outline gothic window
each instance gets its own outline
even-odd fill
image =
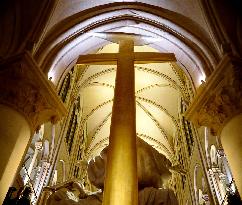
[[[73,146],[73,142],[75,133],[77,126],[77,117],[75,114],[72,127],[69,137],[68,148],[69,155],[70,154]]]
[[[78,160],[82,159],[81,158],[82,151],[82,147],[80,146],[78,150],[77,159]],[[82,136],[81,138],[83,138]],[[81,143],[82,145],[82,142]]]
[[[212,166],[213,167],[217,167],[218,164],[217,153],[216,147],[213,145],[212,144],[210,151],[210,155]]]
[[[70,119],[68,129],[66,135],[66,140],[68,152],[70,154],[72,149],[75,135],[78,125],[78,115],[80,111],[80,99],[79,97],[75,103],[74,102],[73,108],[72,110]]]
[[[63,81],[60,89],[58,95],[59,93],[59,95],[63,102],[65,102],[67,97],[67,95],[71,87],[71,77],[73,73],[74,69],[73,67],[70,72],[66,75]]]
[[[70,73],[68,73],[63,82],[61,86],[61,89],[59,90],[59,94],[63,102],[65,102],[69,88],[70,88],[70,80],[71,76]]]
[[[69,124],[68,129],[66,135],[66,141],[68,144],[69,141],[71,130],[73,124],[75,113],[75,106],[74,104],[73,109],[71,115]]]
[[[74,173],[74,177],[77,178],[78,178],[79,172],[79,167],[75,166]]]
[[[77,116],[75,115],[73,115],[73,117],[70,121],[68,130],[66,136],[66,141],[69,154],[71,153],[73,143],[74,137],[77,127]]]
[[[190,122],[186,120],[184,116],[182,116],[181,118],[182,123],[182,127],[184,131],[185,135],[186,142],[189,155],[190,157],[192,154],[192,149],[194,142],[192,128],[192,126]],[[183,99],[181,99],[181,100],[180,110],[182,115],[186,110],[186,105]]]

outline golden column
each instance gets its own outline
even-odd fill
[[[119,53],[111,53],[91,54],[79,56],[77,64],[104,64],[108,65],[117,63],[117,68],[115,89],[110,132],[108,157],[107,161],[104,191],[103,205],[138,205],[138,190],[137,167],[136,133],[136,119],[135,96],[135,76],[134,63],[140,63],[167,62],[176,61],[174,54],[166,53],[146,52],[134,52],[134,44],[139,45],[143,45],[144,43],[140,35],[130,34],[118,34],[112,33],[108,34],[104,33],[102,37],[112,42],[119,43]]]
[[[135,82],[134,59],[134,42],[131,40],[125,40],[119,42],[119,55],[117,61],[117,67],[115,89],[111,123],[108,156],[107,162],[103,204],[106,205],[138,205],[138,192],[137,169],[136,131],[136,119],[135,96]]]

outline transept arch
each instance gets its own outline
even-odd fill
[[[194,72],[199,73],[200,78],[204,78],[210,74],[216,61],[217,55],[206,36],[206,32],[190,19],[180,14],[157,7],[141,3],[127,3],[123,4],[122,2],[105,5],[105,9],[100,9],[97,11],[95,7],[85,11],[82,11],[61,21],[52,28],[43,40],[35,52],[36,57],[39,64],[46,73],[49,71],[54,72],[55,77],[54,82],[57,83],[60,77],[61,73],[71,65],[73,65],[80,54],[88,52],[94,52],[98,49],[106,44],[106,42],[92,36],[94,32],[102,32],[113,31],[128,26],[132,27],[139,32],[148,33],[152,36],[162,39],[162,45],[159,42],[154,42],[153,46],[162,52],[166,51],[176,53],[177,59],[180,65],[185,68],[190,75],[196,87],[200,80],[195,78]],[[78,29],[81,25],[84,30]],[[95,45],[92,43],[95,38]],[[166,44],[166,49],[162,46]],[[206,39],[204,42],[200,39]]]

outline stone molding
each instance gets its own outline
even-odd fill
[[[11,107],[20,113],[25,117],[29,124],[32,132],[36,131],[42,123],[49,121],[55,122],[61,119],[62,116],[66,115],[67,111],[57,94],[53,85],[47,78],[40,69],[33,59],[30,53],[26,52],[17,55],[9,58],[1,62],[0,63],[0,103],[7,105]]]
[[[217,67],[205,83],[202,84],[199,88],[196,95],[185,114],[185,117],[193,122],[196,126],[206,126],[211,128],[211,134],[215,135],[219,135],[225,124],[232,118],[236,115],[242,112],[242,59],[236,58],[228,54],[221,59],[221,60]]]

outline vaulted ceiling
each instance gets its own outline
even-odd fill
[[[172,161],[174,155],[174,139],[178,134],[180,129],[178,117],[180,98],[186,99],[186,86],[187,80],[181,68],[174,62],[168,62],[164,63],[135,64],[135,84],[136,106],[136,128],[137,136],[143,139]],[[115,81],[116,69],[116,65],[89,65],[84,70],[81,78],[77,84],[81,96],[82,112],[81,127],[86,126],[87,134],[87,139],[86,158],[90,159],[97,155],[108,144],[111,120]],[[98,53],[105,53],[118,52],[118,44],[111,43],[99,50]],[[149,46],[135,46],[135,51],[142,52],[159,52]]]

